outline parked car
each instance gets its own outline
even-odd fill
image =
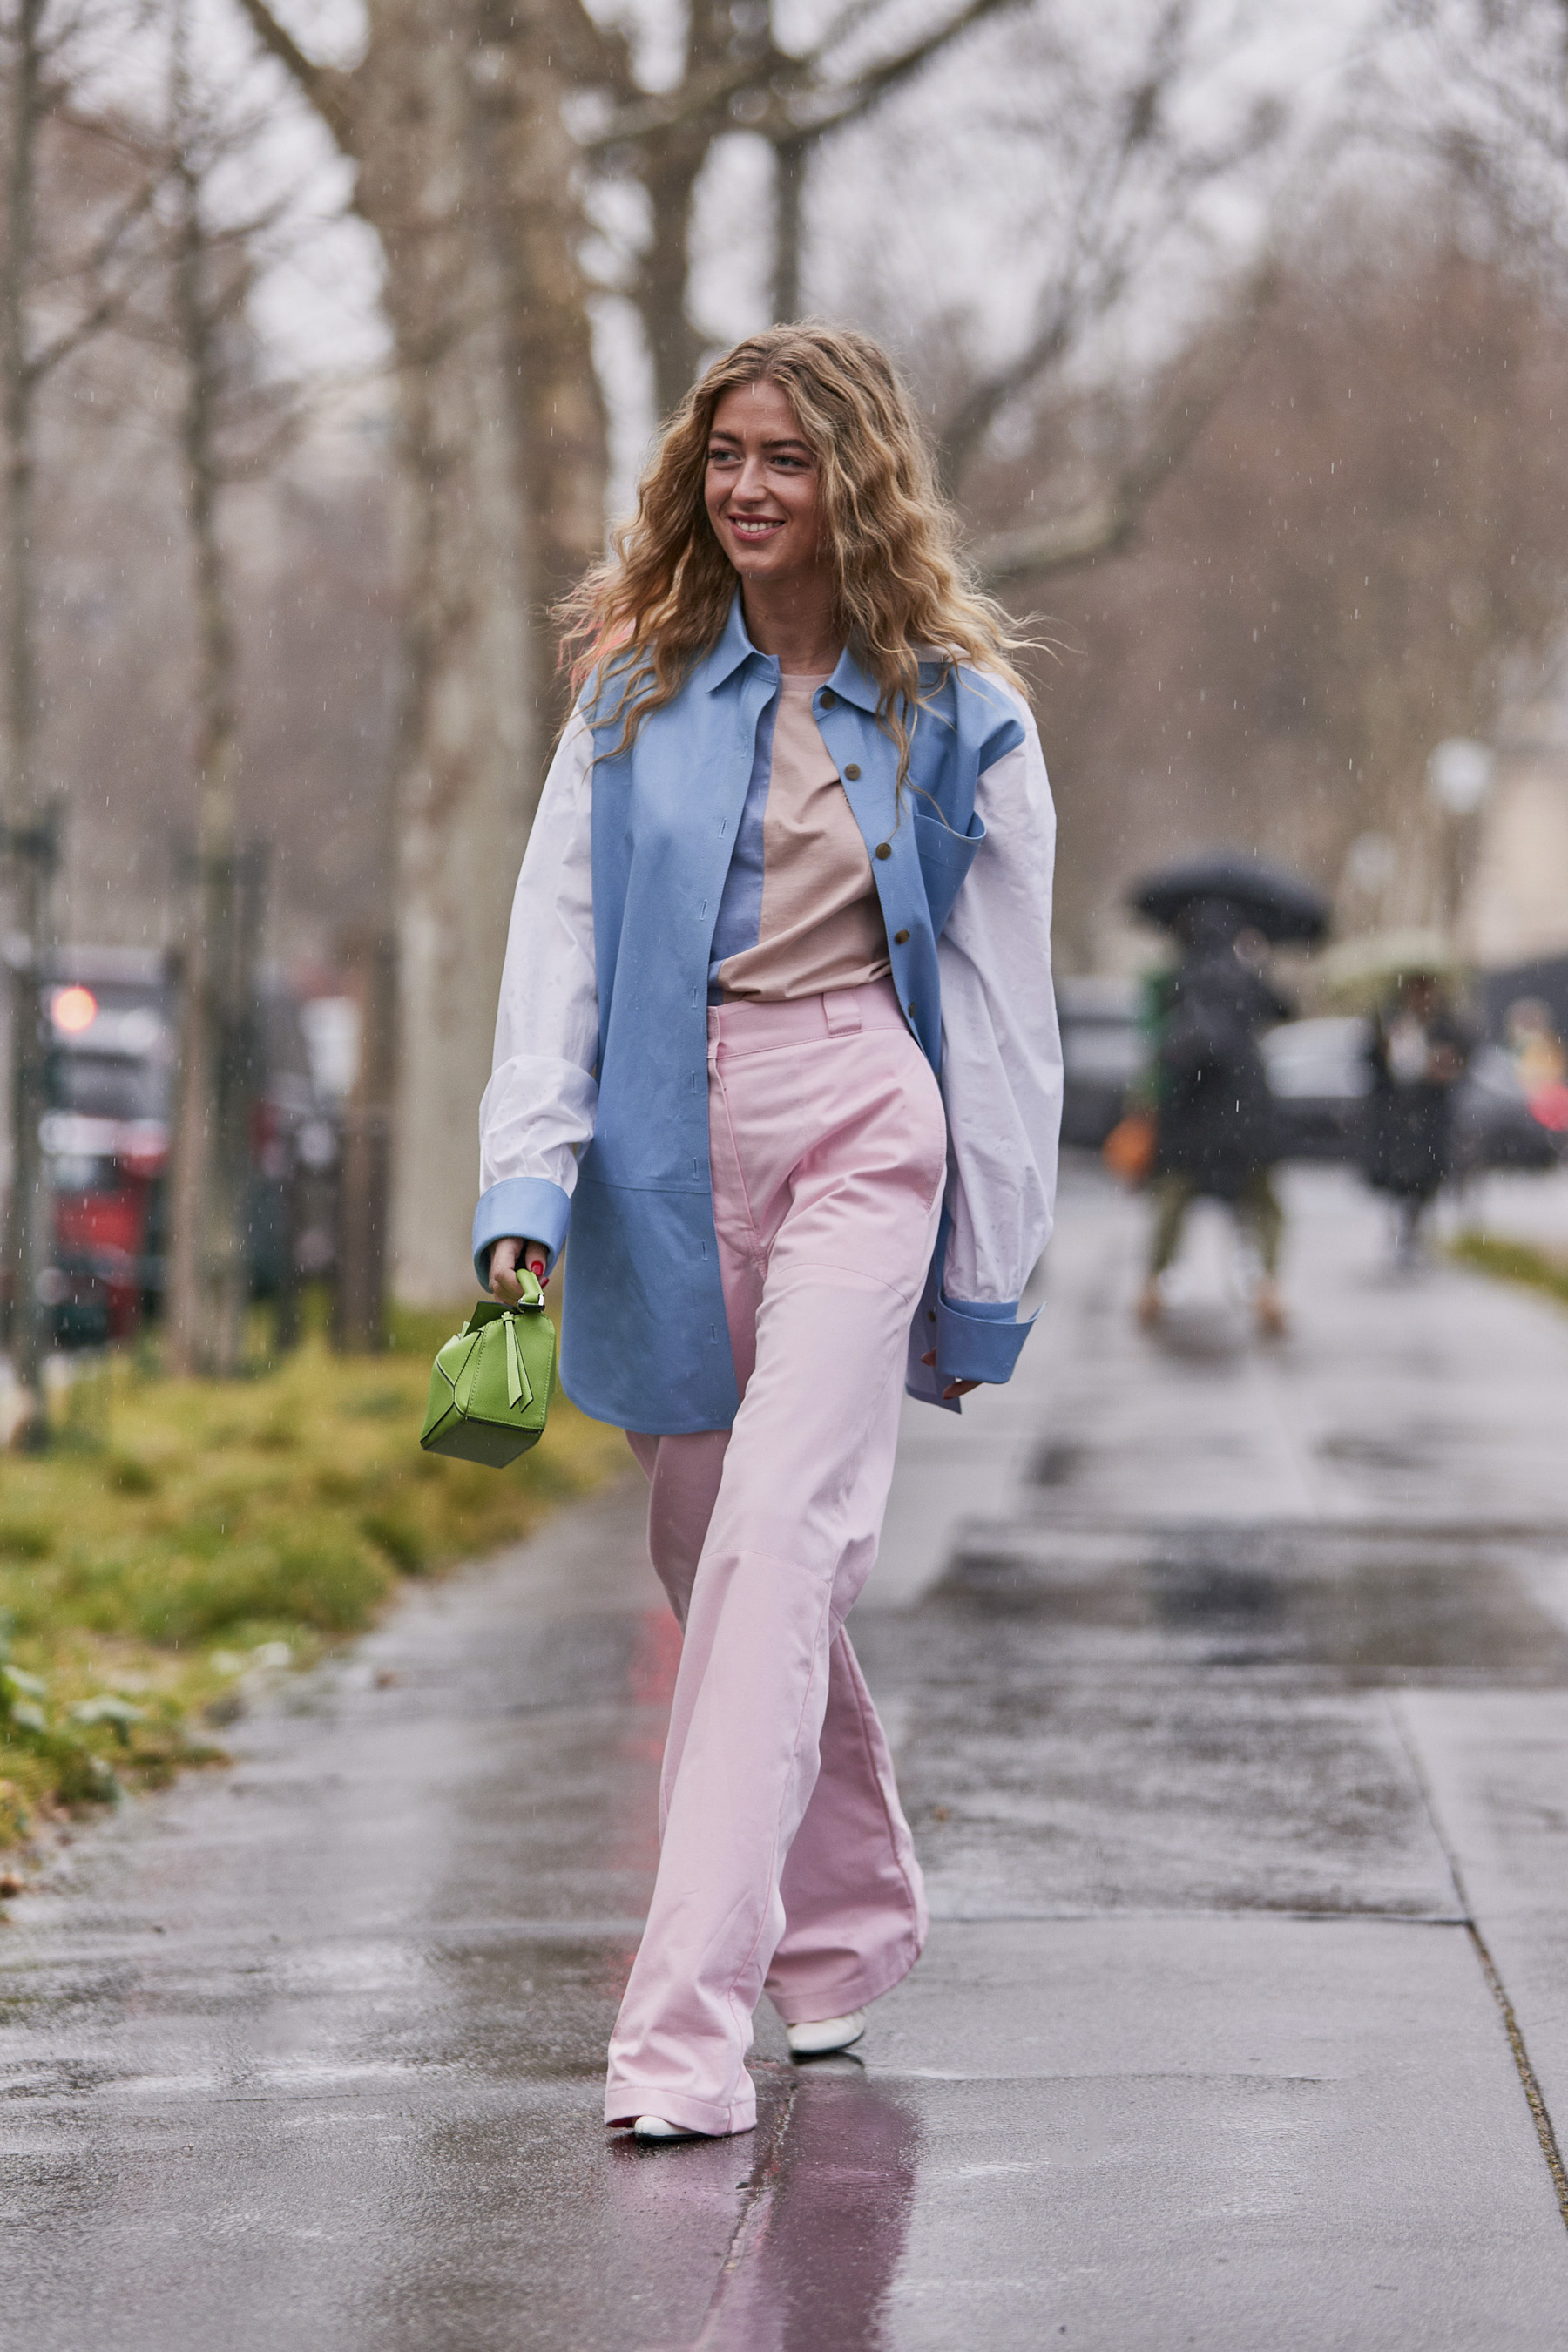
[[[1282,1159],[1301,1160],[1353,1161],[1360,1158],[1365,1103],[1372,1090],[1372,1071],[1366,1056],[1371,1025],[1363,1016],[1337,1016],[1290,1021],[1265,1034],[1262,1044]]]
[[[1056,990],[1064,1065],[1063,1143],[1098,1150],[1122,1115],[1128,1090],[1141,1070],[1146,1055],[1146,1042],[1140,1025],[1141,989],[1136,981],[1103,976],[1069,976],[1058,979]]]
[[[45,1302],[53,1309],[58,1337],[68,1345],[131,1332],[162,1285],[163,1180],[168,1158],[170,1100],[176,1055],[176,1003],[162,957],[133,951],[85,949],[57,958],[41,995],[47,1045],[47,1105],[40,1129],[52,1213],[53,1250],[41,1280]]]
[[[47,1105],[40,1128],[52,1213],[52,1253],[41,1282],[62,1345],[80,1344],[125,1336],[161,1301],[164,1277],[166,1188],[180,1016],[177,990],[163,956],[132,950],[80,948],[63,950],[48,971],[41,998],[47,1044]],[[251,1171],[246,1219],[252,1287],[258,1296],[279,1290],[289,1274],[329,1270],[334,1220],[330,1181],[336,1157],[335,1126],[314,1088],[296,1003],[282,989],[268,989],[259,1006],[258,1088],[251,1121]]]

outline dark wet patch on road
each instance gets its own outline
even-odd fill
[[[1051,1656],[1061,1664],[1116,1662],[1144,1666],[1319,1668],[1348,1684],[1515,1679],[1529,1685],[1568,1684],[1568,1627],[1544,1611],[1530,1588],[1530,1571],[1568,1558],[1568,1530],[1185,1521],[1162,1527],[1082,1526],[1021,1521],[975,1530],[958,1555],[930,1604],[940,1616],[1020,1618],[1051,1629]]]
[[[1262,1910],[1453,1919],[1462,1907],[1385,1695],[1390,1687],[1568,1685],[1568,1633],[1533,1597],[1527,1573],[1564,1549],[1559,1533],[1317,1525],[1076,1526],[1042,1517],[975,1529],[928,1602],[910,1613],[862,1614],[856,1631],[875,1688],[903,1727],[899,1769],[939,1916],[1047,1916],[1103,1910]]]

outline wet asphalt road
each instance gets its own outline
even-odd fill
[[[1294,1337],[1265,1355],[1227,1305],[1211,1235],[1158,1346],[1131,1329],[1136,1212],[1087,1178],[1068,1182],[1039,1327],[1015,1386],[956,1422],[912,1413],[883,1559],[856,1633],[891,1728],[936,1918],[927,1959],[876,2011],[860,2058],[791,2070],[771,2013],[759,2020],[760,2129],[735,2140],[643,2152],[598,2125],[601,2055],[653,1869],[653,1789],[674,1644],[641,1551],[633,1481],[499,1561],[412,1599],[352,1656],[279,1693],[229,1734],[237,1762],[83,1835],[0,1935],[0,2336],[33,2351],[437,2352],[856,2352],[958,2347],[1548,2347],[1564,2340],[1568,2239],[1552,2118],[1568,2126],[1568,1317],[1451,1270],[1391,1282],[1376,1221],[1335,1178],[1295,1185]]]

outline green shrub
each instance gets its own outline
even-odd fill
[[[555,1501],[584,1491],[625,1462],[619,1433],[586,1421],[560,1398],[543,1444],[506,1472],[422,1454],[417,1444],[431,1355],[462,1319],[458,1311],[394,1317],[394,1349],[373,1360],[337,1359],[314,1337],[276,1370],[231,1384],[162,1381],[142,1358],[114,1361],[93,1380],[102,1441],[97,1451],[74,1444],[0,1465],[7,1505],[0,1522],[0,1607],[12,1620],[5,1664],[47,1684],[41,1724],[0,1718],[0,1847],[22,1836],[30,1806],[91,1802],[122,1781],[149,1786],[217,1752],[185,1733],[187,1721],[232,1719],[241,1709],[235,1681],[258,1643],[302,1659],[368,1623],[402,1575],[425,1575],[519,1539]]]

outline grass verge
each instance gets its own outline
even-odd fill
[[[1568,1307],[1568,1258],[1525,1244],[1476,1233],[1461,1234],[1451,1245],[1450,1255],[1458,1261],[1494,1277],[1521,1284],[1547,1294]]]
[[[42,1821],[114,1796],[121,1787],[160,1785],[183,1765],[222,1759],[216,1738],[268,1678],[367,1625],[401,1577],[426,1576],[528,1533],[554,1503],[587,1491],[625,1459],[621,1438],[557,1398],[542,1444],[504,1472],[423,1454],[416,1444],[432,1355],[458,1324],[450,1315],[398,1315],[392,1352],[374,1358],[335,1358],[317,1335],[279,1365],[234,1384],[166,1381],[126,1359],[83,1374],[61,1409],[56,1448],[41,1457],[0,1457],[0,1847],[17,1844]]]

